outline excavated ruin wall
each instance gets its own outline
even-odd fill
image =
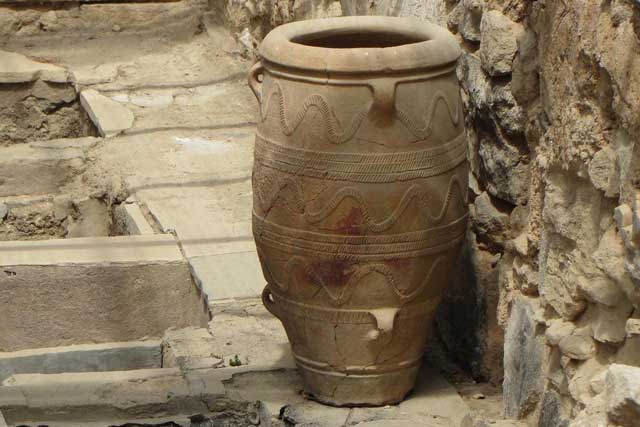
[[[444,25],[457,35],[464,50],[458,70],[466,109],[471,169],[471,229],[454,290],[439,312],[439,334],[449,350],[476,378],[503,381],[506,415],[530,420],[531,425],[541,426],[585,426],[606,425],[604,398],[615,393],[614,378],[625,380],[625,367],[605,375],[614,363],[640,366],[640,251],[640,218],[634,208],[640,193],[640,147],[634,147],[640,136],[640,3],[632,0],[388,0],[382,1],[342,0],[340,7],[343,15],[374,14],[414,16]],[[609,401],[610,420],[626,426],[636,422]],[[293,6],[308,2],[307,10],[323,9],[317,0],[293,2]],[[309,17],[290,14],[288,20]]]
[[[478,291],[452,293],[452,302],[484,296],[476,311],[487,310],[487,322],[483,332],[485,356],[477,362],[491,374],[498,372],[490,365],[492,344],[500,340],[500,330],[493,327],[492,316],[504,331],[504,397],[507,416],[528,419],[534,426],[595,426],[615,422],[629,427],[638,421],[611,399],[631,374],[624,368],[611,368],[612,363],[640,366],[640,268],[637,247],[640,218],[634,207],[640,194],[640,147],[634,147],[640,136],[640,4],[631,0],[589,0],[555,1],[491,0],[427,1],[393,6],[402,13],[434,18],[458,35],[465,50],[459,70],[467,112],[471,168],[478,185],[469,189],[476,194],[472,209],[472,234],[468,248]],[[459,338],[450,340],[450,347],[465,345]],[[461,317],[453,306],[449,319]]]

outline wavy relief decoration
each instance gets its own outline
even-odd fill
[[[408,291],[400,288],[392,270],[386,265],[382,263],[376,263],[353,266],[353,271],[350,276],[345,285],[341,286],[338,292],[333,290],[328,286],[323,278],[309,262],[304,257],[298,256],[294,256],[286,263],[285,272],[288,282],[295,276],[295,270],[301,268],[314,285],[324,290],[334,305],[342,305],[350,299],[359,283],[367,276],[374,273],[377,273],[383,276],[392,290],[399,299],[404,302],[410,301],[422,293],[431,281],[434,272],[442,263],[446,261],[446,257],[440,256],[435,259],[423,281],[412,291]],[[289,289],[291,287],[289,283],[280,283],[276,281],[276,285],[283,290]]]
[[[261,121],[265,121],[268,115],[273,96],[278,98],[279,120],[283,133],[288,136],[292,135],[303,121],[308,111],[312,108],[316,108],[321,113],[328,140],[334,144],[342,144],[350,140],[359,129],[368,113],[370,106],[356,115],[347,128],[343,130],[333,110],[323,95],[313,94],[307,97],[293,120],[289,123],[287,105],[284,91],[278,82],[273,82],[273,88],[269,93],[264,104],[260,105]],[[435,115],[439,100],[445,104],[452,122],[456,127],[460,122],[460,106],[458,101],[454,112],[445,93],[437,89],[426,108],[425,115],[425,123],[421,125],[403,110],[395,109],[398,119],[416,138],[425,139],[431,135]]]
[[[265,187],[261,183],[257,187],[257,198],[264,212],[268,213],[280,198],[291,210],[301,214],[308,223],[317,224],[328,217],[347,199],[355,200],[361,212],[364,225],[372,232],[382,232],[387,230],[397,223],[414,200],[425,210],[426,216],[431,224],[437,225],[442,221],[450,205],[455,190],[456,188],[461,200],[466,206],[467,202],[467,193],[463,187],[458,175],[452,175],[449,181],[445,198],[442,205],[435,215],[430,213],[430,199],[427,192],[415,183],[407,189],[398,204],[389,215],[382,219],[374,218],[368,203],[361,191],[354,187],[345,187],[336,192],[328,202],[324,202],[321,208],[314,211],[305,205],[302,190],[296,181],[290,177],[286,177],[277,184],[277,188],[273,188],[274,184]]]
[[[398,120],[418,138],[425,139],[429,137],[433,130],[433,125],[437,106],[440,101],[444,103],[452,123],[457,127],[459,125],[461,116],[460,102],[456,102],[455,113],[449,102],[445,93],[438,89],[434,94],[426,108],[425,114],[426,120],[423,125],[418,124],[418,121],[413,119],[407,113],[400,109],[396,109]]]
[[[279,102],[279,119],[282,130],[288,137],[295,131],[303,121],[308,111],[312,108],[318,109],[322,116],[326,132],[326,136],[332,144],[343,144],[352,138],[360,127],[368,111],[362,111],[357,114],[351,122],[348,128],[342,131],[339,123],[333,110],[322,95],[312,94],[305,99],[300,109],[291,123],[289,123],[286,102],[284,92],[279,83],[274,82],[274,89],[269,92],[264,105],[264,112],[261,104],[261,120],[265,121],[267,117],[272,98],[277,95]]]

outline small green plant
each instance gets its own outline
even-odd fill
[[[242,365],[242,363],[237,354],[235,357],[230,359],[229,360],[229,365],[233,367],[240,366]]]

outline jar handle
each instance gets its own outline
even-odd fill
[[[264,73],[264,68],[260,62],[256,62],[251,68],[248,75],[248,82],[250,87],[257,99],[260,104],[261,102],[261,86],[262,84],[258,77]]]
[[[373,92],[373,100],[369,112],[371,118],[376,122],[382,124],[390,124],[395,115],[396,110],[395,103],[395,96],[397,81],[396,79],[388,78],[383,78],[370,81],[370,86]]]
[[[263,304],[268,311],[277,318],[279,319],[281,318],[279,310],[276,303],[272,298],[272,294],[270,288],[269,290],[269,285],[266,285],[262,292],[262,300]]]

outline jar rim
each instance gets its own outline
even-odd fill
[[[355,16],[299,21],[282,25],[271,31],[265,38],[260,47],[260,54],[263,60],[285,67],[327,73],[390,73],[435,68],[455,63],[460,55],[460,47],[454,36],[447,30],[437,25],[411,18],[372,16]]]

